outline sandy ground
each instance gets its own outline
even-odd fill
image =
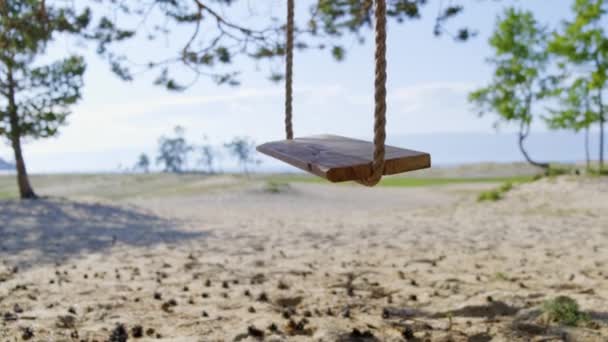
[[[125,339],[180,341],[540,341],[608,341],[608,179],[565,177],[544,180],[516,187],[504,200],[493,203],[476,203],[476,194],[488,185],[460,185],[420,188],[369,188],[315,184],[294,184],[278,187],[278,193],[269,192],[264,182],[247,182],[229,177],[189,178],[187,184],[177,180],[127,178],[118,185],[102,177],[68,185],[46,180],[44,192],[60,197],[27,203],[0,201],[0,341],[121,341]],[[591,320],[575,328],[550,322],[540,310],[542,303],[561,294],[576,299]]]

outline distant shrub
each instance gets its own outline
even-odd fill
[[[281,193],[285,191],[289,188],[289,184],[287,183],[278,182],[272,181],[268,181],[265,185],[263,189],[264,192],[273,194],[277,194]]]
[[[558,166],[552,165],[545,172],[545,176],[550,177],[554,177],[558,176],[571,174],[574,173],[574,169],[571,167],[562,166]]]
[[[608,169],[604,169],[600,170],[595,168],[591,168],[587,170],[589,174],[593,175],[594,176],[608,176]]]
[[[497,189],[493,189],[493,190],[484,191],[479,194],[478,199],[479,202],[489,201],[493,201],[494,202],[502,199],[503,198],[502,193],[501,191]]]
[[[513,187],[513,183],[511,182],[506,182],[496,189],[485,191],[479,194],[478,199],[479,202],[489,201],[494,202],[503,199],[505,193],[509,192]]]
[[[499,191],[503,193],[505,193],[509,191],[513,188],[513,184],[511,182],[507,182],[500,186]]]
[[[586,313],[580,311],[578,303],[572,298],[565,296],[560,296],[547,301],[543,304],[542,309],[547,316],[549,320],[562,324],[571,326],[575,326],[581,323],[587,323],[590,319]]]

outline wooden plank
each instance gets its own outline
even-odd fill
[[[339,182],[363,179],[370,176],[373,152],[373,143],[334,135],[318,135],[306,137],[296,138],[292,140],[284,140],[266,143],[257,147],[258,151],[333,182]],[[428,153],[420,152],[386,145],[384,176],[431,167],[431,159]]]

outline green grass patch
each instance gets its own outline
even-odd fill
[[[608,176],[608,169],[605,168],[601,170],[598,168],[590,168],[586,171],[591,175],[596,176]]]
[[[567,166],[551,165],[545,172],[545,176],[550,177],[557,177],[557,176],[573,174],[576,172],[576,168],[571,166]]]
[[[504,193],[508,192],[508,191],[512,190],[513,186],[513,183],[509,181],[501,185],[498,190]]]
[[[0,191],[0,200],[6,200],[13,199],[17,198],[17,194],[15,193],[10,192]]]
[[[497,272],[495,275],[495,277],[497,280],[504,281],[509,281],[510,279],[505,273],[501,272]]]
[[[483,178],[418,178],[396,177],[392,177],[384,178],[380,183],[381,186],[398,187],[412,187],[435,186],[458,184],[485,183],[501,183],[505,182],[516,183],[529,181],[533,178],[530,176],[518,176],[514,177],[505,177]]]
[[[272,194],[278,194],[284,192],[289,189],[289,184],[285,182],[267,181],[263,189],[264,192]]]
[[[477,199],[480,202],[495,202],[501,200],[503,197],[503,193],[496,189],[485,191],[484,191],[480,193]]]
[[[499,187],[495,189],[490,190],[481,192],[478,197],[478,201],[481,202],[488,201],[493,202],[498,201],[504,198],[504,195],[508,192],[513,189],[513,184],[511,181],[507,181]],[[519,182],[522,183],[524,182]]]
[[[495,189],[490,190],[481,192],[478,197],[478,201],[481,202],[487,201],[494,202],[503,199],[505,194],[512,190],[515,185],[532,182],[539,180],[546,176],[553,177],[558,175],[569,174],[571,173],[571,169],[563,168],[550,168],[546,175],[540,174],[532,176],[511,177],[510,179],[506,179],[502,185]]]
[[[489,201],[491,202],[498,201],[504,198],[504,195],[511,190],[515,184],[519,184],[536,181],[545,178],[552,180],[556,177],[564,175],[578,174],[577,168],[570,166],[552,165],[543,173],[541,173],[534,176],[514,177],[505,181],[500,187],[480,193],[478,197],[479,202]]]
[[[546,301],[542,306],[543,311],[551,321],[570,326],[575,326],[581,323],[588,323],[590,319],[589,315],[581,311],[577,302],[572,298],[565,296],[560,296]]]
[[[283,184],[288,183],[329,183],[329,182],[319,177],[304,175],[306,174],[295,174],[291,175],[272,175],[263,178],[269,183]]]
[[[533,176],[516,176],[512,177],[502,177],[456,178],[437,178],[415,177],[384,177],[378,186],[393,187],[415,187],[438,186],[457,184],[486,183],[521,183],[533,180]],[[303,175],[278,175],[276,176],[270,176],[266,179],[268,182],[283,183],[330,183],[319,177]]]

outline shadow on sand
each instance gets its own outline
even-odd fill
[[[205,237],[207,232],[190,232],[179,229],[179,222],[170,221],[139,210],[101,204],[75,202],[62,199],[42,199],[35,201],[0,201],[0,259],[10,260],[11,264],[25,267],[39,264],[59,262],[82,254],[102,251],[116,244],[121,244],[136,247],[146,247],[162,243],[175,243],[180,241]]]

